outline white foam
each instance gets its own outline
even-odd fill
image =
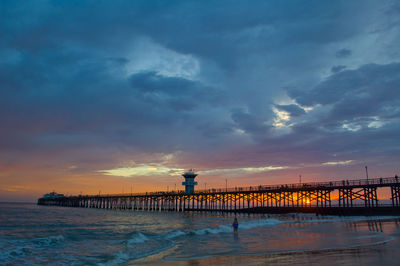
[[[138,244],[139,243],[143,243],[149,240],[150,239],[143,234],[139,232],[138,233],[134,233],[132,238],[127,241],[128,243],[128,245]]]
[[[223,224],[225,225],[220,225],[216,227],[208,227],[200,229],[190,231],[186,232],[180,230],[174,231],[169,233],[164,236],[165,239],[171,239],[184,235],[188,235],[192,234],[197,235],[216,234],[223,233],[229,233],[233,230],[231,225],[229,224]],[[275,219],[259,219],[261,220],[257,220],[242,222],[239,224],[239,228],[243,230],[246,230],[251,229],[256,227],[273,226],[280,224],[285,222]]]
[[[341,222],[351,222],[377,220],[382,220],[400,218],[396,216],[384,217],[372,216],[374,217],[360,216],[356,216],[338,217],[333,216],[319,219],[299,220],[288,220],[284,221],[273,218],[253,220],[243,222],[239,222],[239,230],[246,230],[258,227],[264,227],[275,226],[280,224],[295,223],[318,223]],[[171,239],[186,235],[194,234],[195,235],[201,235],[212,234],[227,233],[232,232],[232,227],[229,223],[215,227],[208,227],[200,229],[185,232],[180,230],[174,231],[169,233],[164,236],[164,239]]]
[[[196,235],[199,236],[210,234],[232,233],[233,229],[231,224],[223,224],[218,226],[201,228],[188,231],[178,230],[172,231],[168,233],[156,236],[150,236],[143,233],[137,232],[131,235],[131,238],[126,241],[127,249],[121,250],[115,254],[113,259],[102,265],[112,265],[124,263],[132,259],[138,259],[159,253],[174,246],[175,244],[173,240],[182,236]],[[273,218],[265,218],[263,219],[239,221],[239,230],[247,230],[258,227],[273,227],[281,224],[296,223],[318,223],[364,221],[373,220],[378,220],[398,218],[400,217],[364,217],[356,216],[354,217],[321,217],[321,219],[314,219],[298,220],[281,220]],[[154,243],[162,244],[160,247],[149,250],[148,248],[154,245]],[[359,236],[359,238],[376,238],[376,235],[369,235],[367,236]],[[387,240],[379,241],[377,243],[386,242]]]
[[[152,237],[150,238],[143,234],[138,232],[134,234],[135,236],[127,241],[127,246],[123,249],[114,254],[112,259],[105,263],[100,263],[97,265],[113,265],[124,264],[130,260],[144,258],[164,251],[172,248],[175,246],[175,242],[165,239],[163,240],[158,237]]]
[[[150,241],[156,241],[158,242],[163,239],[168,240],[169,244],[165,247],[160,248],[149,252],[144,252],[140,254],[132,254],[132,251],[125,252],[121,251],[115,254],[115,258],[103,265],[110,265],[122,263],[127,261],[132,258],[136,259],[142,257],[144,257],[158,253],[162,251],[170,248],[174,246],[172,239],[177,238],[181,236],[188,235],[200,235],[212,234],[229,233],[233,231],[231,224],[225,224],[215,227],[209,227],[188,231],[187,232],[180,230],[173,231],[169,233],[155,237],[149,237],[142,233],[137,232],[132,235],[132,238],[127,241],[128,248],[134,247],[138,244],[143,243]],[[240,223],[240,229],[247,230],[255,227],[268,226],[273,226],[284,222],[274,219],[262,219],[260,220],[246,221]]]
[[[229,225],[221,225],[215,228],[208,228],[200,229],[192,231],[193,233],[197,235],[214,234],[225,233],[230,232],[232,231],[232,227]]]
[[[262,219],[260,220],[255,220],[247,222],[243,222],[239,224],[239,228],[242,229],[251,229],[256,227],[273,226],[278,225],[283,223],[285,222],[277,219]]]
[[[165,239],[170,239],[178,237],[184,235],[188,234],[187,233],[180,230],[176,230],[178,231],[174,231],[169,233],[165,236]]]

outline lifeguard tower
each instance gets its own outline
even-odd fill
[[[185,186],[185,193],[194,193],[194,186],[198,184],[198,183],[194,181],[194,180],[197,175],[198,174],[195,174],[193,169],[190,169],[182,175],[185,178],[185,182],[181,182],[183,183],[181,184]]]

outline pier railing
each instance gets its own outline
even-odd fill
[[[215,188],[197,190],[192,194],[217,193],[221,193],[250,192],[261,191],[292,190],[302,190],[325,189],[335,189],[352,187],[353,188],[373,186],[387,186],[395,184],[400,184],[400,179],[397,176],[393,177],[378,178],[364,179],[359,179],[334,181],[320,182],[310,182],[286,184],[264,185],[241,187]],[[106,194],[78,195],[82,197],[105,196],[145,196],[181,194],[185,194],[185,190],[173,190],[169,191],[159,191],[140,193],[126,193]]]

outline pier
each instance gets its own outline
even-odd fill
[[[70,207],[114,209],[137,211],[206,211],[229,212],[270,213],[283,213],[298,212],[326,214],[359,215],[371,215],[400,214],[400,188],[399,177],[350,180],[272,185],[199,190],[189,193],[185,191],[155,192],[128,194],[92,195],[67,196],[55,198],[38,198],[38,205],[48,205]],[[378,191],[385,188],[390,195],[390,202],[383,204],[378,200]]]

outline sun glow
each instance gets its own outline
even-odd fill
[[[274,119],[273,126],[279,128],[289,126],[291,125],[286,124],[290,121],[290,117],[291,118],[289,113],[285,111],[277,109],[278,108],[273,107],[273,112],[274,112],[276,116]]]

